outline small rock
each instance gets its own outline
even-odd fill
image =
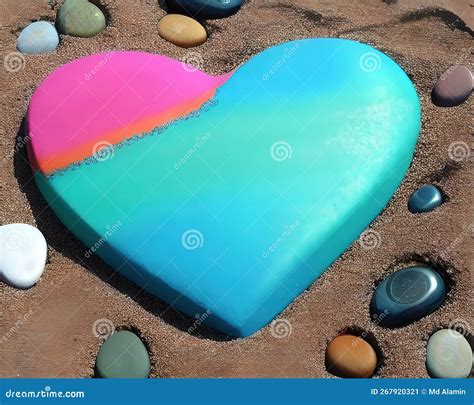
[[[243,4],[243,0],[166,0],[170,8],[197,18],[206,19],[214,19],[227,17],[237,12]]]
[[[106,27],[106,20],[104,15],[98,7],[87,0],[66,0],[59,10],[57,16],[57,28],[60,33],[77,37],[92,37],[103,31]]]
[[[426,367],[431,377],[438,378],[467,378],[471,372],[473,357],[472,350],[468,342],[462,334],[452,329],[444,329],[436,332],[429,338],[426,353]]]
[[[375,370],[377,363],[377,356],[374,350],[370,344],[364,340],[356,336],[347,334],[343,334],[333,339],[326,348],[326,366],[327,370],[336,376],[350,378],[367,378],[372,376]]]
[[[422,186],[411,195],[408,202],[408,208],[411,213],[422,213],[431,211],[442,204],[443,200],[443,197],[439,189],[433,185],[429,184]]]
[[[51,52],[55,50],[59,43],[59,37],[55,28],[51,23],[44,21],[38,21],[30,24],[21,31],[17,41],[17,49],[21,52],[27,54],[42,54]]]
[[[207,38],[207,33],[203,26],[195,20],[186,16],[175,14],[170,14],[162,18],[158,24],[158,32],[161,37],[174,44],[181,47],[186,48],[194,47],[203,44]]]
[[[96,361],[96,366],[98,374],[103,378],[148,378],[150,371],[150,362],[148,353],[143,343],[137,335],[129,331],[119,331],[110,336],[103,344],[100,349]]]
[[[36,228],[26,224],[17,223],[0,226],[0,279],[10,285],[14,287],[26,289],[34,285],[40,278],[44,270],[47,257],[47,243],[42,233]]]
[[[441,276],[435,271],[427,267],[410,267],[398,271],[390,275],[381,282],[374,292],[371,303],[371,312],[374,322],[381,326],[401,326],[417,320],[427,315],[435,309],[444,301],[446,294],[446,289],[445,284]]]
[[[432,91],[432,99],[434,104],[441,107],[449,107],[456,106],[464,102],[471,94],[473,86],[473,77],[468,67],[461,65],[456,65],[449,68],[438,80]]]

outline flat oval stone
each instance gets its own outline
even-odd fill
[[[24,289],[33,286],[40,278],[44,270],[47,257],[47,243],[42,233],[36,227],[26,224],[17,223],[0,226],[0,279],[11,286]]]
[[[168,5],[172,9],[192,16],[197,18],[208,19],[214,19],[227,17],[237,12],[243,4],[243,0],[167,0]]]
[[[420,267],[416,266],[400,270],[390,275],[383,280],[376,289],[373,295],[371,303],[371,311],[374,322],[382,326],[401,326],[417,320],[427,315],[439,306],[444,300],[446,293],[446,289],[445,284],[441,276],[435,271],[427,267]]]
[[[106,27],[106,20],[104,15],[98,7],[87,0],[66,0],[58,11],[56,24],[60,33],[77,37],[92,37],[103,31]]]
[[[96,366],[98,374],[103,378],[148,378],[150,371],[150,362],[148,353],[143,343],[137,335],[129,331],[119,331],[110,336],[103,344],[100,349],[96,361]]]
[[[372,346],[367,342],[361,338],[353,335],[343,334],[333,339],[326,348],[326,366],[327,370],[336,376],[350,378],[367,378],[372,376],[375,370],[377,363],[377,356]]]
[[[51,52],[55,50],[59,43],[59,37],[55,28],[51,23],[44,21],[38,21],[30,24],[21,31],[17,41],[17,49],[21,52],[27,54],[42,54]]]
[[[161,37],[174,44],[181,47],[186,48],[194,47],[203,44],[207,38],[207,34],[205,28],[197,21],[189,17],[176,14],[168,14],[159,21],[158,26],[158,32]]]
[[[443,203],[443,197],[439,189],[433,185],[428,184],[423,186],[411,194],[408,203],[408,208],[411,213],[422,213],[432,211]]]
[[[429,338],[426,353],[426,367],[431,377],[438,378],[466,378],[470,375],[472,366],[473,358],[472,350],[468,342],[462,334],[452,329],[443,329],[436,332]]]
[[[441,107],[449,107],[456,106],[464,102],[470,96],[473,86],[473,80],[471,72],[468,67],[461,65],[456,65],[451,67],[439,78],[432,91],[432,99],[434,104]]]

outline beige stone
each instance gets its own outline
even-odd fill
[[[160,20],[158,27],[158,32],[161,37],[178,46],[186,48],[194,47],[202,44],[207,40],[207,34],[205,28],[197,21],[187,16],[175,14],[169,14]]]

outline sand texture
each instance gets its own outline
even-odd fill
[[[425,366],[425,343],[433,331],[458,323],[466,329],[474,328],[472,282],[473,255],[472,158],[453,160],[447,150],[455,142],[463,142],[469,150],[473,145],[472,124],[473,98],[456,108],[438,108],[431,103],[430,92],[439,76],[453,63],[469,64],[472,59],[472,4],[468,1],[290,0],[248,0],[240,12],[230,18],[204,22],[210,36],[206,43],[190,50],[178,48],[159,37],[156,24],[166,12],[159,1],[96,0],[108,14],[108,29],[96,37],[84,39],[63,36],[55,53],[38,56],[25,55],[22,68],[14,73],[0,66],[1,106],[0,137],[0,224],[23,222],[37,226],[44,234],[49,245],[48,262],[40,282],[28,291],[16,290],[0,282],[0,377],[93,377],[95,357],[102,341],[93,334],[93,323],[100,318],[110,320],[117,329],[132,329],[142,337],[150,351],[153,377],[332,377],[325,369],[324,355],[327,342],[346,328],[367,332],[367,339],[378,348],[380,360],[376,375],[382,377],[428,377]],[[189,333],[193,322],[116,274],[96,257],[85,258],[86,249],[57,219],[42,197],[31,175],[21,130],[31,94],[46,75],[62,64],[79,57],[108,50],[139,50],[161,54],[182,60],[197,51],[201,69],[212,74],[227,72],[266,48],[286,41],[312,37],[341,37],[365,42],[385,52],[403,67],[414,83],[422,104],[422,129],[414,160],[400,188],[384,211],[370,227],[380,235],[377,249],[365,250],[357,241],[303,294],[280,315],[291,327],[291,335],[277,339],[268,325],[250,338],[232,340],[203,327]],[[416,263],[432,265],[444,273],[450,284],[449,297],[439,310],[411,325],[397,329],[378,328],[370,319],[369,304],[374,285],[384,276],[404,266]],[[47,1],[2,0],[0,4],[0,45],[2,60],[15,50],[18,32],[30,22],[39,19],[54,20],[57,6],[49,6]],[[447,202],[433,213],[411,215],[406,207],[408,197],[416,188],[427,182],[437,185],[447,197]]]

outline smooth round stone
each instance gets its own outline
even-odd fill
[[[59,43],[59,37],[55,28],[51,23],[44,21],[39,21],[32,23],[23,29],[20,34],[17,41],[17,49],[21,52],[27,54],[42,54],[51,52],[55,50]]]
[[[207,38],[207,33],[203,26],[195,20],[186,16],[175,14],[169,14],[162,18],[158,24],[158,32],[161,37],[174,44],[181,47],[186,48],[194,47],[203,44]]]
[[[442,107],[449,107],[456,106],[464,102],[471,94],[473,86],[473,80],[472,75],[468,67],[461,65],[456,65],[451,67],[439,78],[432,91],[432,99],[435,105]]]
[[[435,271],[426,267],[410,267],[398,271],[392,274],[383,280],[376,289],[373,295],[371,303],[371,311],[374,322],[382,326],[387,326],[391,327],[404,325],[417,320],[427,315],[439,306],[443,301],[446,295],[446,289],[445,284],[441,276]]]
[[[129,331],[120,331],[110,336],[103,344],[100,349],[96,361],[96,367],[99,374],[102,378],[147,378],[150,372],[150,362],[148,353],[143,343],[137,335]]]
[[[431,377],[440,378],[467,378],[471,372],[473,357],[472,350],[468,342],[463,335],[456,331],[451,329],[444,329],[436,332],[429,338],[426,353],[426,367]]]
[[[333,339],[326,348],[326,364],[327,370],[336,376],[350,378],[364,378],[371,377],[377,365],[377,356],[372,346],[364,340],[356,336],[347,334],[343,334]]]
[[[237,12],[243,4],[243,0],[166,0],[170,8],[197,18],[208,19],[214,19],[227,17]]]
[[[98,7],[87,0],[67,0],[60,8],[57,15],[57,27],[60,33],[77,37],[92,37],[103,31],[106,27],[106,20],[104,15]]]
[[[13,287],[22,288],[28,288],[34,285],[40,278],[44,270],[47,257],[47,243],[42,233],[36,228],[26,224],[17,223],[0,226],[0,279]]]
[[[424,185],[414,192],[413,192],[408,201],[408,208],[411,213],[422,213],[432,211],[443,203],[443,197],[439,189],[432,185],[428,184]]]

